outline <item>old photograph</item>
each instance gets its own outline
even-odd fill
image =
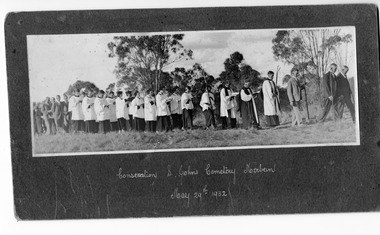
[[[359,128],[356,47],[355,26],[338,27],[232,30],[130,33],[28,35],[27,40],[32,136],[33,156],[42,156],[145,152],[297,147],[320,146],[360,145]]]

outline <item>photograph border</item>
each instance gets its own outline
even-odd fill
[[[72,152],[48,153],[35,153],[34,145],[35,137],[33,134],[33,126],[31,125],[33,157],[62,156],[74,156],[112,154],[146,153],[162,152],[205,151],[227,150],[252,149],[277,148],[311,147],[336,146],[355,146],[360,145],[360,128],[359,124],[360,122],[358,102],[358,96],[360,95],[358,92],[357,53],[355,54],[356,70],[354,76],[354,88],[353,92],[355,101],[354,105],[355,109],[355,131],[355,142],[318,143],[312,144],[299,144],[269,145],[236,146],[222,147],[212,147],[190,148],[151,149],[133,150],[104,151]],[[236,30],[212,30],[190,31],[175,31],[153,32],[138,32],[114,33],[114,36],[122,36],[126,34],[131,35],[135,34],[148,35],[170,34],[181,33],[192,33],[197,32],[202,33],[219,32],[232,32],[248,30],[257,30],[255,29],[242,29]],[[262,28],[259,30],[308,30],[306,29],[313,30],[334,28],[345,27],[353,27],[356,36],[356,28],[353,24],[349,26],[344,26],[315,27],[301,28]],[[31,121],[33,121],[33,111],[32,102],[30,98],[30,115]],[[51,35],[26,35],[29,36],[53,36]],[[105,33],[111,36],[113,33]],[[64,35],[74,35],[72,34],[61,34]],[[103,33],[97,33],[96,36]],[[76,34],[80,36],[85,34]],[[355,43],[355,52],[357,47]],[[259,133],[257,137],[261,137]]]
[[[55,216],[53,203],[57,201],[51,188],[67,186],[66,178],[71,171],[78,180],[74,183],[86,185],[89,178],[78,179],[83,174],[92,177],[92,185],[120,190],[128,201],[123,201],[121,196],[113,201],[112,208],[119,208],[112,216],[103,215],[99,218],[154,217],[208,215],[241,215],[264,214],[307,213],[358,212],[377,211],[380,204],[379,194],[380,118],[379,94],[378,9],[376,5],[352,5],[277,6],[265,7],[239,7],[152,9],[63,11],[9,13],[5,22],[5,32],[8,92],[15,215],[18,220],[75,219],[81,218],[76,211],[65,214],[65,218]],[[29,89],[26,35],[89,33],[112,33],[141,30],[145,32],[152,28],[157,27],[164,32],[176,29],[202,30],[219,29],[275,28],[286,28],[282,25],[292,28],[340,26],[355,26],[356,31],[357,69],[358,80],[357,85],[358,94],[357,99],[360,133],[360,145],[311,147],[303,148],[275,148],[227,150],[186,152],[186,151],[164,153],[154,150],[150,153],[112,154],[103,152],[95,156],[85,156],[77,158],[66,154],[58,158],[33,157],[31,131]],[[266,203],[248,193],[239,194],[233,211],[228,210],[227,202],[216,205],[203,205],[199,208],[192,205],[188,211],[166,198],[157,196],[154,207],[146,207],[138,200],[148,200],[148,190],[138,191],[141,185],[130,183],[121,186],[115,182],[116,166],[127,165],[133,170],[148,166],[165,173],[167,163],[175,166],[192,164],[201,168],[205,162],[210,162],[218,166],[227,165],[238,168],[247,162],[261,162],[265,163],[278,163],[278,172],[274,181],[261,176],[262,181],[254,181],[253,176],[242,183],[242,188],[253,181],[257,183],[258,191],[257,195],[279,200],[284,206],[274,211],[269,208],[261,208],[254,205],[248,208],[246,204],[255,199],[259,203]],[[156,182],[160,194],[172,193],[174,182]],[[302,198],[294,198],[295,194],[302,197],[309,188],[312,205],[299,204],[299,208],[291,208],[292,203],[304,202]],[[349,202],[338,208],[335,204],[325,204],[323,200],[331,199],[332,203],[338,198],[350,198]],[[278,185],[291,191],[281,191],[273,198],[270,189]],[[71,203],[74,197],[67,194],[60,198],[62,203]],[[199,182],[214,182],[211,178],[198,178]],[[226,183],[225,179],[215,182],[216,187]],[[319,194],[311,190],[315,187],[323,189]],[[40,205],[49,213],[44,214],[41,210]],[[264,194],[260,189],[266,189],[269,194]],[[346,186],[345,191],[339,191],[342,186]],[[369,70],[367,64],[373,66]],[[186,17],[178,18],[181,14]],[[306,189],[299,188],[299,184]],[[130,191],[125,190],[128,185]]]

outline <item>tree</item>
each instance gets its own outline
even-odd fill
[[[260,77],[260,73],[252,68],[250,65],[243,63],[244,59],[243,55],[239,52],[234,52],[234,53],[230,55],[230,57],[225,60],[224,65],[224,70],[219,76],[219,78],[221,82],[226,82],[224,81],[229,80],[233,86],[239,89],[242,87],[245,80],[249,80],[251,81],[251,85],[256,86],[257,86],[261,83],[259,77]]]
[[[69,96],[73,95],[73,94],[77,89],[82,90],[82,89],[87,90],[89,90],[97,92],[99,91],[99,88],[93,83],[88,81],[84,81],[78,80],[73,84],[69,85],[68,89],[64,94]]]
[[[115,37],[113,42],[108,43],[109,52],[109,56],[113,57],[117,56],[118,60],[115,71],[116,76],[118,80],[123,80],[123,82],[139,89],[155,88],[157,90],[159,85],[162,72],[165,67],[175,62],[192,59],[192,50],[185,49],[181,43],[184,37],[184,34],[175,34],[171,35],[137,36],[119,36]]]
[[[328,65],[333,62],[337,63],[341,63],[337,61],[343,61],[342,53],[342,49],[347,48],[347,44],[351,42],[351,34],[344,35],[340,35],[341,33],[340,29],[320,29],[316,30],[298,30],[278,31],[275,38],[272,41],[272,48],[275,59],[280,60],[288,64],[291,64],[299,69],[301,75],[313,74],[318,76],[310,76],[318,87],[317,92],[320,93],[321,79],[328,68]]]

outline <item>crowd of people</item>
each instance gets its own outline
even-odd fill
[[[34,133],[38,135],[74,132],[99,133],[134,131],[162,132],[177,129],[185,130],[193,129],[193,112],[195,108],[191,87],[187,86],[181,95],[178,86],[171,94],[165,87],[161,87],[156,95],[152,89],[142,92],[137,90],[132,97],[132,91],[117,91],[116,95],[112,90],[101,90],[97,92],[90,90],[83,90],[77,89],[71,97],[63,94],[63,102],[58,94],[56,97],[48,97],[42,102],[33,104]],[[275,127],[281,124],[279,118],[281,114],[279,94],[279,90],[273,80],[274,73],[270,70],[262,85],[261,91],[253,91],[250,87],[250,81],[245,81],[242,89],[238,92],[233,92],[229,80],[217,87],[220,95],[219,112],[222,129],[241,127],[245,129],[253,128],[261,129],[255,100],[260,92],[263,97],[264,114],[269,127]],[[335,75],[338,66],[331,63],[330,70],[323,78],[323,108],[318,119],[321,122],[325,121],[331,107],[334,107],[334,119],[341,119],[345,104],[350,111],[353,121],[355,121],[354,107],[351,101],[351,92],[346,75],[348,67],[344,67],[339,75]],[[291,73],[291,78],[288,83],[287,93],[292,109],[292,126],[303,126],[300,111],[302,107],[302,91],[306,86],[301,82],[298,69],[292,68]],[[211,87],[207,86],[199,102],[205,121],[204,129],[217,129],[215,115],[216,105],[215,98]],[[237,122],[238,112],[242,120],[241,125]]]

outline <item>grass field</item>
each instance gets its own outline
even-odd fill
[[[278,145],[309,144],[338,143],[352,143],[356,142],[355,125],[347,118],[339,122],[329,121],[323,124],[312,123],[303,127],[291,127],[290,123],[282,124],[275,129],[265,128],[261,130],[252,129],[248,130],[239,129],[219,130],[206,130],[198,129],[186,131],[176,130],[166,133],[148,133],[128,132],[122,133],[90,134],[81,133],[75,134],[61,134],[46,136],[34,136],[34,154],[53,153],[96,152],[103,151],[147,150],[158,149],[170,149],[189,148],[212,147],[249,146]]]

